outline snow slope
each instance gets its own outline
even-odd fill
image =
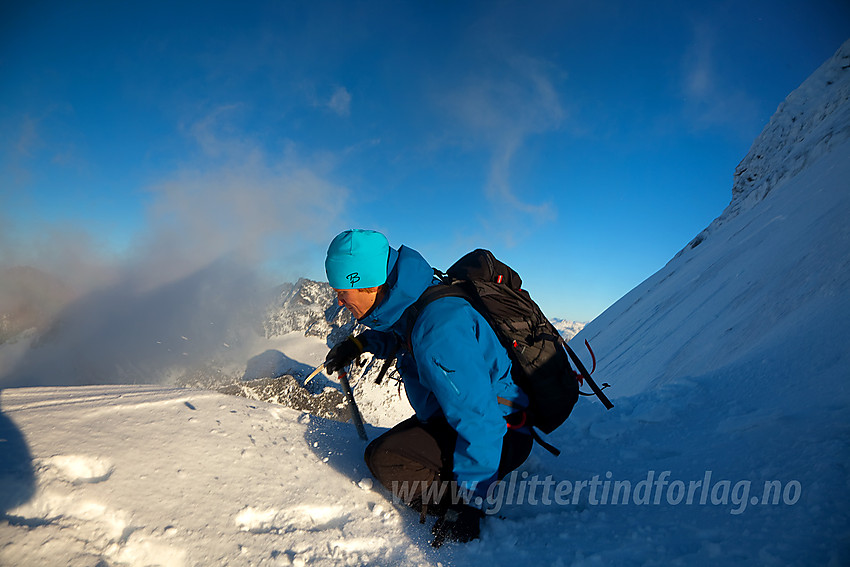
[[[782,104],[739,168],[731,205],[715,222],[664,268],[637,287],[579,333],[574,343],[589,339],[599,359],[598,375],[616,384],[609,392],[618,408],[601,419],[582,408],[558,437],[599,438],[603,445],[580,457],[602,469],[662,470],[697,479],[705,469],[758,483],[768,480],[799,481],[803,495],[792,507],[757,507],[713,525],[701,524],[702,509],[683,518],[676,541],[690,542],[703,558],[714,550],[743,563],[850,565],[850,519],[845,504],[850,501],[850,387],[850,108],[850,45],[849,41]]]
[[[774,336],[796,334],[805,342],[804,328],[814,327],[838,341],[845,326],[823,328],[826,321],[840,322],[829,311],[842,309],[850,276],[847,213],[847,200],[850,195],[850,178],[847,174],[850,131],[850,41],[785,100],[736,170],[732,201],[724,213],[661,270],[637,287],[585,328],[579,337],[592,339],[607,373],[632,378],[618,380],[618,392],[630,394],[685,374],[700,374],[727,364]],[[800,353],[805,360],[812,354],[803,349]]]
[[[578,565],[850,565],[850,390],[846,384],[850,375],[850,124],[847,94],[850,90],[850,42],[783,103],[740,167],[738,174],[769,181],[738,183],[726,212],[670,263],[584,328],[573,341],[578,346],[589,338],[599,359],[596,379],[612,383],[613,411],[583,399],[567,423],[548,438],[564,452],[557,459],[539,448],[492,500],[494,514],[485,519],[480,541],[433,550],[416,514],[395,506],[384,492],[373,486],[360,457],[364,446],[351,425],[323,420],[283,407],[207,391],[146,386],[107,386],[7,389],[0,392],[0,565]],[[373,399],[364,381],[357,388],[364,402]],[[371,439],[386,428],[366,426]]]

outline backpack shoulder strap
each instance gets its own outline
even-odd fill
[[[434,271],[443,282],[427,288],[414,303],[407,308],[401,316],[405,320],[406,336],[406,346],[412,354],[412,346],[411,339],[414,326],[419,316],[426,306],[436,300],[445,297],[460,297],[469,300],[468,294],[458,285],[452,283],[442,272]]]

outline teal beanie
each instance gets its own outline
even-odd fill
[[[355,229],[343,232],[333,239],[328,249],[325,264],[328,281],[332,288],[339,289],[356,289],[378,287],[386,282],[390,247],[388,241],[384,235],[377,231]]]

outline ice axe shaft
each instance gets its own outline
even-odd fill
[[[576,366],[579,372],[590,387],[593,392],[603,404],[605,408],[609,410],[613,408],[613,404],[602,391],[591,377],[590,371],[589,373],[581,360],[566,342],[563,338],[560,338],[560,342],[567,352],[570,358]],[[594,357],[594,364],[595,362],[595,355]]]
[[[348,377],[347,372],[344,370],[339,373],[339,381],[342,387],[350,409],[352,420],[359,436],[363,440],[368,441],[368,437],[365,430],[362,417],[356,404]]]

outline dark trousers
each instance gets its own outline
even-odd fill
[[[456,498],[456,486],[453,480],[453,456],[458,433],[442,418],[423,422],[414,416],[400,423],[370,443],[365,450],[365,460],[371,472],[381,484],[406,503],[418,508],[420,504],[446,506],[448,497]],[[503,438],[501,458],[497,476],[500,480],[521,465],[528,458],[534,441],[530,435],[509,429]],[[451,491],[429,490],[432,483],[449,483]]]

